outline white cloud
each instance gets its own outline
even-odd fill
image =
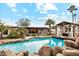
[[[1,18],[1,22],[4,23],[6,23],[4,22],[9,20],[6,18]]]
[[[11,22],[8,18],[1,18],[1,19],[4,24],[4,25],[9,26],[16,26],[16,24]]]
[[[48,10],[56,10],[57,11],[58,10],[55,4],[49,3],[36,3],[37,10],[41,12],[42,13],[47,13]]]
[[[27,11],[24,7],[23,12],[27,12]]]
[[[13,13],[14,12],[16,12],[18,11],[14,8],[12,8]]]
[[[59,15],[55,14],[48,14],[47,16],[39,18],[39,19],[43,21],[44,24],[48,18],[49,20],[49,18],[55,21],[57,22],[55,23],[59,23],[56,21],[59,21],[59,17],[60,19]]]
[[[7,3],[8,6],[12,8],[16,8],[16,3]]]
[[[62,15],[65,15],[67,13],[63,12]]]
[[[57,23],[59,23],[63,21],[72,22],[71,18],[68,17],[64,15],[60,16],[59,16],[56,22]]]
[[[15,23],[7,22],[4,24],[7,26],[16,26],[16,24]]]
[[[62,16],[69,16],[70,15],[71,17],[71,13],[68,11],[64,11],[66,12],[62,12],[61,15]]]
[[[65,16],[63,16],[59,19],[65,21],[69,19]]]
[[[56,14],[48,14],[48,18],[55,19],[57,19],[59,16]]]
[[[39,11],[39,12],[44,14],[48,12],[45,11]]]
[[[47,22],[45,21],[49,18],[53,20],[55,20],[56,24],[62,22],[62,21],[66,21],[71,22],[71,19],[64,15],[61,16],[56,14],[48,14],[47,16],[39,18],[41,20],[43,20],[43,22]]]
[[[59,15],[53,14],[49,14],[46,16],[38,19],[47,19],[45,20],[50,19],[48,18],[55,20],[53,19],[58,19],[59,17]]]
[[[5,4],[11,8],[13,12],[17,12],[16,5],[16,3],[7,3]]]
[[[29,16],[24,16],[27,18],[29,18]]]
[[[56,6],[53,4],[45,4],[45,5],[43,9],[47,11],[48,10],[57,10]]]

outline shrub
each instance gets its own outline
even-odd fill
[[[33,36],[37,36],[37,34],[35,33],[33,34],[31,35]]]
[[[18,34],[16,33],[10,33],[8,36],[8,38],[18,38]]]
[[[42,36],[50,36],[47,34],[39,34]]]

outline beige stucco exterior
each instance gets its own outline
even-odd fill
[[[26,34],[34,34],[32,33],[39,34],[49,34],[49,28],[41,27],[25,27],[25,29],[26,29],[28,33]],[[16,31],[18,27],[10,27],[8,30],[8,34],[13,33],[11,32],[16,32]]]
[[[63,36],[62,33],[64,33],[68,34],[68,37],[74,37],[77,32],[78,34],[79,30],[79,24],[75,24],[67,22],[61,22],[61,23],[56,25],[57,36]]]

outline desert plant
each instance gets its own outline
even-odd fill
[[[28,32],[26,28],[19,28],[15,31],[17,31],[18,35],[22,36],[23,39],[26,35],[27,33]]]
[[[50,35],[51,33],[52,25],[56,24],[55,23],[55,21],[51,19],[48,19],[45,23],[45,25],[48,25],[50,30]]]
[[[4,32],[9,28],[3,24],[5,23],[0,22],[0,28],[1,38],[3,38],[3,32]]]
[[[8,38],[18,38],[18,34],[15,32],[8,34]]]

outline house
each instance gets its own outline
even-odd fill
[[[63,21],[63,22],[56,24],[56,35],[59,36],[63,36],[74,37],[77,32],[78,34],[79,30],[79,24],[71,23],[72,22]]]
[[[72,37],[76,36],[74,35],[79,32],[79,24],[72,23],[70,22],[64,21],[60,23],[59,23],[54,26],[53,27],[51,30],[52,35],[55,34],[53,35],[61,37],[62,36]],[[49,28],[45,27],[33,27],[19,26],[10,26],[8,30],[5,32],[3,33],[6,35],[11,34],[9,33],[14,32],[18,29],[16,28],[25,28],[26,29],[28,33],[26,33],[30,35],[33,34],[50,34],[50,32]]]
[[[16,28],[25,28],[26,29],[28,33],[26,34],[49,34],[49,28],[45,27],[32,27],[20,26],[10,26],[9,29],[8,29],[6,34],[11,34],[9,33],[14,32],[18,29]]]

